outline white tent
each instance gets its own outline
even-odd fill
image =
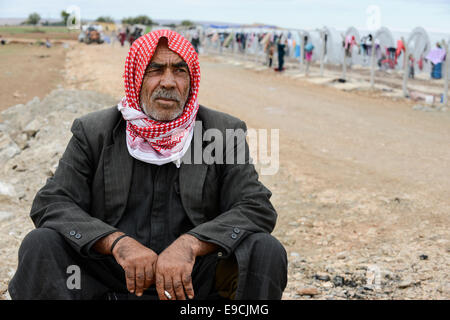
[[[377,54],[381,55],[381,54],[385,52],[387,48],[391,48],[395,47],[395,42],[392,34],[389,29],[385,27],[381,27],[375,34],[373,38],[371,54],[371,75],[370,80],[372,89],[374,85],[374,75],[376,66],[375,65],[375,59]],[[377,45],[379,45],[379,49],[377,49]]]
[[[360,34],[356,28],[352,26],[351,28],[350,26],[342,36],[343,44],[341,49],[343,53],[342,57],[343,73],[342,77],[346,80],[347,64],[350,63],[350,66],[351,65],[355,63],[362,64],[363,59],[361,55],[359,54],[360,50],[359,51],[358,45],[360,44],[361,40]],[[354,37],[355,41],[357,45],[355,46],[351,46],[350,54],[349,58],[345,53],[345,44],[347,37]]]
[[[430,50],[431,46],[429,37],[426,31],[421,27],[416,27],[410,34],[407,41],[405,45],[406,50],[405,55],[407,60],[410,53],[413,57],[416,62],[417,61],[424,58]],[[408,95],[407,84],[409,71],[408,68],[408,62],[403,67],[404,72],[403,77],[403,92],[406,97]],[[429,70],[429,67],[425,69]]]

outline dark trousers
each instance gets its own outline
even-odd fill
[[[278,69],[279,71],[283,71],[284,63],[284,56],[283,54],[279,54],[278,57]]]
[[[124,271],[111,255],[101,259],[92,259],[81,256],[54,230],[46,228],[38,228],[30,232],[24,239],[19,249],[19,261],[17,270],[10,282],[8,289],[12,299],[28,300],[37,299],[158,299],[154,285],[144,292],[143,296],[139,298],[133,294],[129,294],[126,287]],[[195,295],[195,299],[221,299],[219,292],[227,291],[222,287],[218,288],[216,270],[226,270],[225,266],[235,263],[237,272],[237,289],[235,285],[233,296],[237,299],[280,299],[287,282],[287,260],[286,253],[283,247],[275,238],[268,234],[258,233],[251,235],[244,239],[230,258],[222,259],[215,254],[211,254],[197,258],[192,273],[192,278]],[[73,265],[79,269],[80,280],[78,289],[74,278],[75,274]],[[233,281],[224,281],[232,285]]]

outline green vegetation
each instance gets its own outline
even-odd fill
[[[114,19],[108,16],[101,16],[97,18],[96,21],[97,22],[110,23],[114,23]]]
[[[68,29],[64,26],[39,26],[38,28],[30,26],[0,26],[0,34],[10,34],[10,35],[26,33],[60,33],[64,32],[65,33],[70,32],[79,33],[79,30],[70,30]]]
[[[41,17],[38,13],[34,12],[29,15],[27,20],[23,23],[26,24],[33,25],[37,25],[41,19]]]
[[[183,20],[180,25],[184,27],[191,27],[195,25],[192,21],[188,20]]]
[[[145,15],[140,15],[142,16],[124,18],[122,19],[122,23],[125,24],[131,24],[129,25],[140,24],[150,26],[155,24],[157,24],[153,22],[151,18]]]

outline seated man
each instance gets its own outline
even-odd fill
[[[258,176],[249,159],[249,150],[244,135],[233,135],[225,147],[219,145],[219,139],[206,143],[203,134],[211,129],[224,135],[237,131],[246,132],[245,124],[234,117],[199,106],[197,98],[200,78],[198,56],[190,43],[177,33],[167,30],[158,30],[142,36],[133,43],[126,58],[124,78],[126,95],[117,106],[90,114],[74,121],[72,128],[73,135],[54,175],[36,195],[31,210],[31,217],[37,228],[25,237],[20,247],[18,268],[9,285],[9,293],[13,299],[159,299],[164,300],[187,299],[280,299],[287,282],[287,257],[283,246],[270,234],[276,222],[276,213],[270,202],[271,193],[258,180]]]

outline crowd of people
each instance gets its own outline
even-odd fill
[[[143,35],[143,28],[137,27],[132,28],[128,27],[120,29],[120,30],[117,36],[117,38],[119,41],[122,47],[124,46],[126,40],[127,42],[128,40],[130,47],[136,39]]]

